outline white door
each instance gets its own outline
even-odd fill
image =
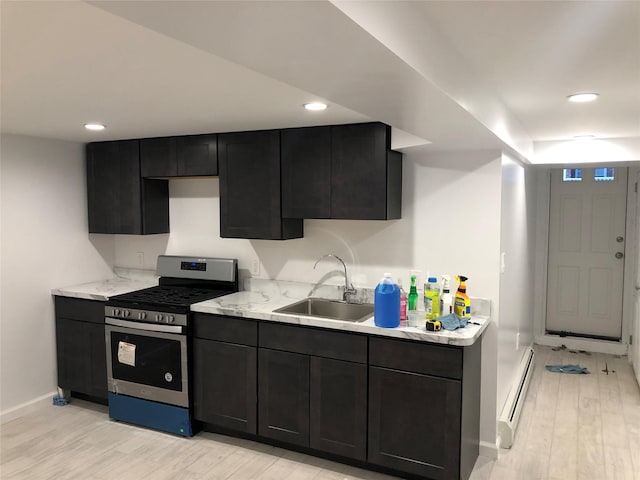
[[[547,308],[546,330],[551,333],[559,333],[596,338],[621,339],[622,326],[622,310],[627,182],[627,168],[573,168],[552,170],[551,182]]]
[[[630,347],[630,354],[632,358],[633,367],[638,384],[640,385],[640,248],[636,248],[636,264],[635,287],[635,308],[632,333],[632,344]],[[636,189],[636,241],[640,243],[640,195]],[[640,169],[636,178],[636,186],[640,181]]]

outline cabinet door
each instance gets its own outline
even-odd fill
[[[281,134],[282,150],[282,188],[283,218],[331,218],[331,127],[310,127],[303,128],[282,130]]]
[[[87,184],[89,229],[89,233],[126,234],[148,234],[167,233],[169,229],[169,217],[168,184],[166,180],[141,179],[139,151],[139,140],[128,140],[126,141],[100,142],[92,143],[87,146]]]
[[[89,233],[125,233],[134,234],[142,232],[141,213],[141,191],[138,141],[134,140],[92,143],[87,146],[87,176],[89,229]]]
[[[178,175],[176,151],[176,142],[175,137],[160,137],[140,140],[140,151],[141,173],[142,177],[174,177]]]
[[[281,210],[280,179],[280,131],[257,131],[240,133],[222,134],[218,136],[219,173],[220,177],[220,237],[237,238],[276,239],[298,238],[302,236],[302,220],[294,219],[282,219]]]
[[[196,338],[194,342],[194,414],[196,419],[222,427],[251,434],[256,434],[256,408],[257,367],[256,348],[252,347]]]
[[[258,384],[258,431],[259,435],[281,441],[302,446],[309,446],[309,356],[265,349],[259,349],[258,366],[260,374]]]
[[[331,205],[331,217],[339,219],[387,219],[387,153],[390,147],[390,127],[380,123],[332,126],[332,155],[331,174],[332,182]]]
[[[217,134],[206,134],[204,135],[195,135],[176,137],[177,167],[177,176],[218,176]]]
[[[366,460],[367,404],[367,365],[317,357],[310,357],[310,446],[314,449],[364,461]]]
[[[58,386],[65,389],[107,400],[107,392],[106,347],[104,325],[61,318],[56,318],[56,325],[57,367],[58,371]]]
[[[369,367],[369,441],[368,462],[392,468],[399,471],[435,479],[459,479],[461,411],[461,382],[442,378],[376,367]]]

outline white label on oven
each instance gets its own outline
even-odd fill
[[[120,341],[118,345],[118,361],[123,364],[129,365],[135,367],[135,356],[136,346],[137,345],[121,341]]]
[[[173,379],[173,377],[171,373],[170,372],[166,372],[164,377],[167,382],[171,382]]]

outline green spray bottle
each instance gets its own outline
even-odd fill
[[[411,281],[410,290],[407,298],[408,302],[408,326],[418,326],[418,315],[417,311],[418,297],[416,283],[416,275],[411,275]]]

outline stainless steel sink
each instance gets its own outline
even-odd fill
[[[353,322],[361,322],[366,320],[373,315],[374,308],[373,304],[353,304],[319,298],[307,298],[273,311],[277,313],[291,314],[324,318]]]

